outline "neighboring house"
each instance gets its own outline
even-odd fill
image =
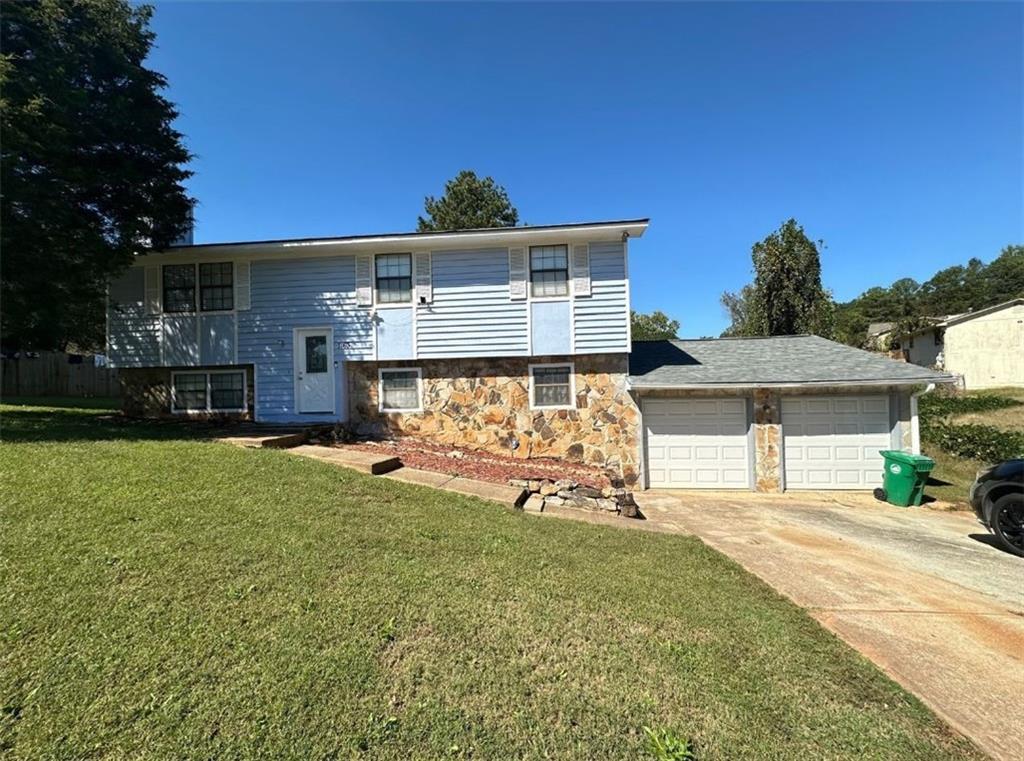
[[[139,415],[233,415],[266,423],[344,423],[366,434],[400,433],[524,458],[556,457],[606,468],[629,485],[726,488],[871,488],[881,480],[880,448],[914,448],[912,392],[948,377],[814,337],[631,343],[627,244],[645,233],[647,220],[626,221],[446,232],[176,246],[143,256],[109,290],[108,355],[123,381],[125,411]]]
[[[899,342],[909,362],[926,367],[935,367],[962,377],[965,388],[974,389],[1024,385],[1024,298],[1018,298],[980,310],[947,317],[934,325],[900,337]]]
[[[877,351],[888,351],[890,347],[892,336],[896,323],[892,322],[874,322],[869,324],[866,334],[865,348]]]

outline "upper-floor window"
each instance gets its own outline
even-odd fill
[[[233,262],[222,262],[220,263],[201,263],[199,267],[200,303],[202,311],[229,311],[233,309]]]
[[[412,263],[411,254],[382,254],[375,257],[377,303],[382,304],[410,303],[412,299]]]
[[[233,271],[233,262],[164,265],[162,270],[163,290],[163,311],[170,313],[188,313],[197,311],[197,278],[199,297],[198,301],[200,310],[204,312],[217,311],[230,311],[234,308]]]
[[[186,264],[182,265],[164,265],[163,270],[163,308],[165,312],[179,313],[195,311],[195,283],[196,273],[194,264]]]
[[[558,245],[536,246],[530,247],[530,276],[532,293],[533,297],[545,297],[564,296],[568,295],[568,245]]]

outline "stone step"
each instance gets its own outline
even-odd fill
[[[287,450],[290,453],[312,458],[373,475],[381,475],[402,467],[399,458],[394,456],[370,454],[349,449],[336,448],[304,444]]]

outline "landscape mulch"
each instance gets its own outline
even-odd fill
[[[387,440],[371,440],[355,443],[333,444],[332,446],[366,452],[383,453],[399,457],[404,466],[506,485],[510,479],[538,480],[549,479],[553,481],[567,479],[599,489],[610,485],[609,476],[600,469],[549,458],[537,458],[522,460],[477,450],[471,450],[436,444],[406,437]]]

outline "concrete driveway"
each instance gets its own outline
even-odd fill
[[[890,507],[858,494],[768,495],[744,493],[649,492],[636,495],[651,529],[692,534],[727,555],[811,613],[821,623],[874,662],[985,751],[998,759],[1024,759],[1024,559],[1006,554],[994,546],[970,514]]]

